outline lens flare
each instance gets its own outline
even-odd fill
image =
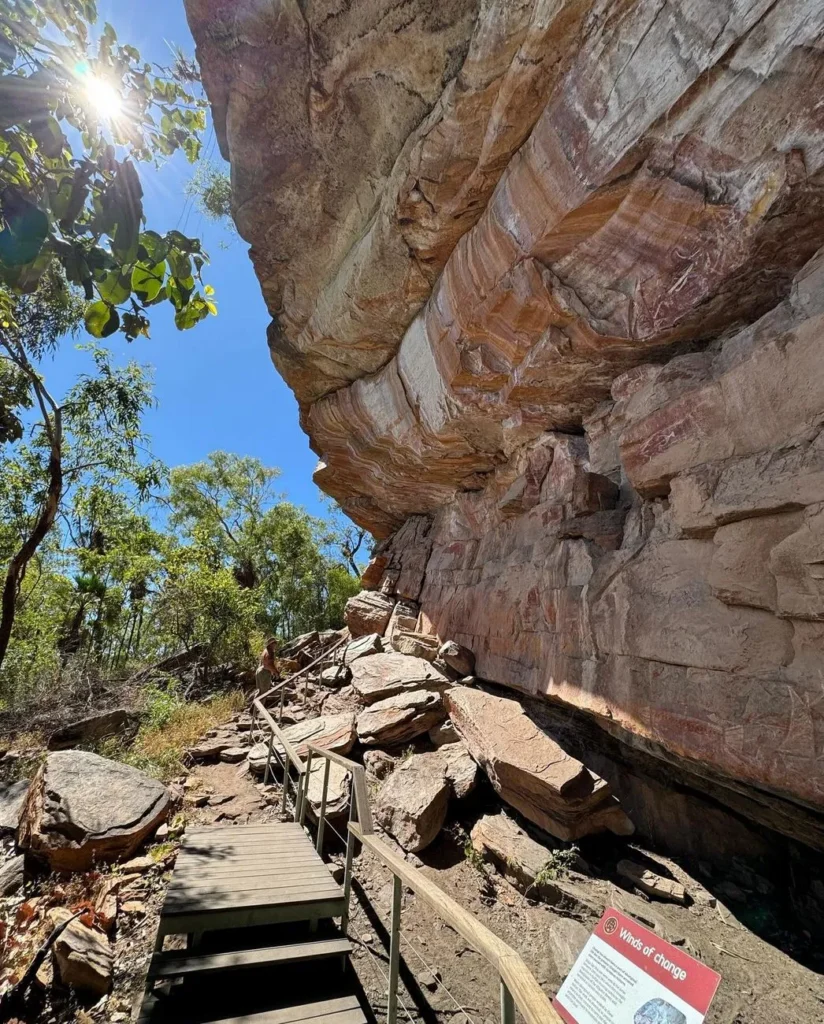
[[[122,112],[123,105],[121,95],[111,84],[99,78],[90,75],[84,82],[86,97],[98,115],[103,119],[110,121],[115,120]]]

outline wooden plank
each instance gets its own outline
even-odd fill
[[[428,904],[451,927],[476,949],[498,972],[506,984],[515,1002],[528,1024],[564,1024],[547,997],[517,952],[500,939],[468,911],[445,893],[429,878],[409,864],[375,836],[364,834],[357,824],[350,823],[349,830],[399,878]]]
[[[312,846],[311,840],[306,834],[300,835],[280,835],[251,834],[234,836],[230,835],[215,837],[208,836],[195,838],[181,847],[181,853],[186,854],[189,850],[203,851],[224,849],[230,847],[240,849],[253,845],[263,846],[273,849],[290,848],[294,847],[305,848]]]
[[[153,997],[145,1001],[137,1024],[365,1024],[366,1019],[356,996],[344,996],[336,999],[290,1006],[230,1018],[210,1019],[201,1015],[181,1014],[178,1006],[167,1006],[164,1001]]]
[[[285,892],[281,890],[262,889],[243,893],[208,894],[204,896],[177,896],[170,893],[163,906],[163,915],[205,913],[232,908],[265,907],[284,906],[294,904],[310,904],[321,901],[344,900],[339,890],[321,890],[317,893],[296,892]]]
[[[325,877],[332,874],[325,865],[304,864],[297,861],[286,866],[282,861],[268,862],[243,862],[236,865],[217,865],[199,868],[193,866],[188,870],[176,870],[172,879],[201,879],[218,878],[232,874],[237,876],[254,874],[259,875],[268,875],[274,878],[291,877],[302,874],[310,874],[316,877]]]
[[[164,954],[153,958],[148,974],[149,978],[175,977],[196,973],[207,973],[220,970],[235,969],[294,962],[304,962],[341,955],[348,955],[352,949],[350,941],[343,937],[318,941],[197,956],[174,954]]]
[[[235,880],[227,879],[217,884],[202,886],[194,884],[184,884],[175,888],[169,888],[166,900],[175,901],[196,898],[220,900],[224,896],[244,894],[262,890],[279,897],[271,902],[280,902],[281,895],[286,896],[294,894],[320,894],[324,896],[333,896],[343,893],[330,877],[329,881],[314,879],[305,879],[289,880],[278,884],[267,878],[251,878]]]
[[[159,934],[163,936],[171,934],[185,934],[207,931],[261,926],[340,917],[346,906],[343,897],[319,902],[270,904],[262,905],[224,907],[214,910],[188,912],[184,910],[172,914],[162,913],[159,922]]]
[[[282,858],[259,855],[254,857],[233,857],[222,859],[209,859],[201,863],[183,865],[175,871],[175,875],[186,875],[201,874],[210,871],[224,871],[254,869],[276,873],[280,870],[289,871],[307,868],[311,868],[320,872],[322,867],[328,872],[325,865],[315,865],[301,858]]]
[[[271,853],[276,854],[302,856],[306,859],[311,859],[310,852],[314,852],[311,845],[292,843],[275,846],[264,841],[233,844],[228,844],[218,847],[191,847],[180,853],[178,859],[184,861],[191,858],[208,859],[215,859],[221,856],[234,856]]]
[[[193,826],[187,829],[186,837],[192,836],[220,834],[247,834],[255,832],[264,832],[274,834],[286,834],[305,835],[304,831],[296,822],[272,822],[265,823],[218,825]]]
[[[306,869],[294,868],[287,871],[271,870],[267,867],[263,870],[258,866],[250,868],[227,869],[223,871],[204,873],[190,872],[174,875],[170,887],[177,882],[187,885],[218,883],[228,878],[247,879],[251,878],[266,879],[272,884],[281,884],[301,879],[314,880],[318,881],[332,879],[331,872],[325,869]]]

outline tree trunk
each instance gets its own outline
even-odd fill
[[[52,428],[52,437],[48,468],[49,479],[46,496],[33,529],[11,560],[7,569],[0,606],[0,668],[3,663],[11,636],[19,591],[29,563],[54,524],[62,495],[63,478],[62,467],[62,418],[59,410],[55,413]]]

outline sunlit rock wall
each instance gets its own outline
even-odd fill
[[[675,767],[738,814],[819,848],[824,846],[824,444],[824,269],[814,256],[824,242],[824,4],[816,0],[273,0],[186,0],[224,155],[231,161],[236,221],[247,241],[273,319],[268,338],[273,361],[298,396],[303,423],[321,460],[317,482],[384,543],[382,587],[422,602],[424,625],[475,650],[480,676],[580,711],[621,741]]]

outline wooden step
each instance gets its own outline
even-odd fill
[[[150,966],[148,976],[152,980],[215,971],[308,961],[349,954],[351,950],[351,943],[345,938],[339,937],[286,945],[211,954],[193,955],[174,951],[155,955]]]
[[[189,1014],[165,1005],[163,1000],[151,998],[144,1003],[144,1010],[138,1020],[138,1024],[367,1024],[367,1019],[356,996],[350,995],[318,1002],[306,1003],[251,1013],[229,1018],[200,1015],[196,1012]]]

